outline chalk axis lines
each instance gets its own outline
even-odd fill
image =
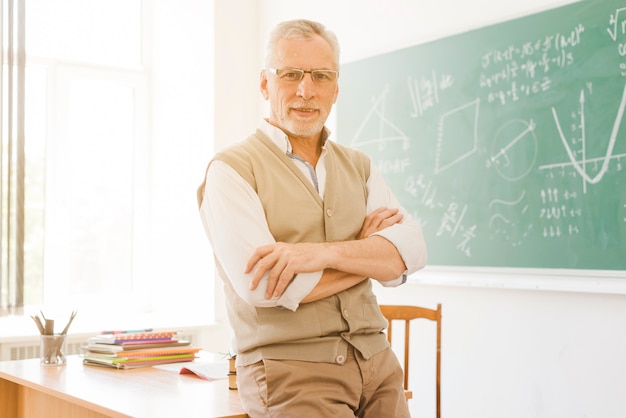
[[[580,175],[583,180],[583,192],[586,193],[587,183],[592,184],[596,184],[600,182],[609,169],[609,164],[612,159],[617,159],[626,157],[626,153],[613,155],[613,152],[626,107],[626,84],[625,84],[620,102],[604,156],[593,158],[587,158],[585,152],[586,139],[584,106],[585,100],[584,90],[581,90],[579,97],[579,104],[580,122],[582,138],[582,159],[578,161],[564,134],[555,107],[551,108],[553,117],[562,143],[570,161],[562,163],[547,164],[539,167],[540,170],[549,169],[571,167]],[[592,177],[587,173],[586,168],[589,163],[594,163],[594,167],[599,162],[601,162],[601,169]]]

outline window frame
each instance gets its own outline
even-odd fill
[[[132,79],[144,76],[145,106],[137,112],[145,121],[137,133],[145,147],[145,158],[136,160],[136,189],[149,196],[145,199],[135,198],[134,229],[133,255],[135,260],[133,264],[132,292],[98,300],[98,295],[82,298],[81,303],[90,309],[80,312],[72,328],[79,329],[83,321],[90,321],[89,330],[97,329],[105,308],[108,322],[102,327],[131,326],[206,325],[214,322],[217,314],[219,321],[223,320],[220,299],[216,294],[220,287],[215,281],[212,255],[199,218],[192,217],[197,213],[194,193],[213,151],[213,52],[211,48],[214,35],[213,16],[213,7],[201,0],[184,0],[174,12],[166,1],[142,2],[142,66],[137,68],[118,68],[28,56],[26,64],[48,66],[51,80],[48,84],[49,94],[55,94],[61,79],[76,74],[103,71],[120,73]],[[74,301],[64,298],[69,281],[57,276],[55,285],[47,278],[53,274],[44,271],[42,303],[23,307],[21,312],[28,313],[60,307],[63,315],[72,310]],[[56,116],[47,117],[46,135],[59,136],[58,127],[52,127]],[[171,84],[180,73],[180,67],[191,56],[193,65],[184,69],[183,78]],[[184,224],[173,227],[162,227],[182,213]],[[187,104],[188,99],[197,97],[199,91],[203,92],[200,103]],[[173,137],[177,148],[176,153],[167,153]],[[45,258],[52,257],[50,244],[45,244]],[[56,112],[60,111],[52,101],[46,106]],[[172,119],[171,126],[163,126],[163,119]],[[171,98],[177,100],[182,90],[181,103],[172,103]],[[169,176],[172,169],[181,171],[174,177]],[[158,26],[166,29],[160,35],[156,31]],[[171,280],[175,284],[168,287],[163,284]],[[181,186],[192,190],[189,195]],[[169,250],[176,247],[172,258]],[[164,198],[169,206],[163,209]],[[182,239],[186,245],[175,244]]]

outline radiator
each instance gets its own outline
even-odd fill
[[[17,360],[33,358],[38,358],[40,355],[40,344],[38,336],[29,339],[10,342],[3,342],[0,346],[0,360]],[[71,338],[68,335],[66,343],[66,349],[64,354],[69,355],[82,353],[80,347],[85,344],[87,338]]]
[[[33,358],[38,358],[40,355],[40,344],[38,335],[26,339],[22,339],[14,341],[5,341],[0,344],[0,361],[11,360],[19,360]],[[82,354],[81,346],[85,345],[88,338],[96,334],[87,334],[78,336],[68,335],[67,337],[65,355]],[[195,333],[184,332],[180,334],[180,339],[190,340],[192,346],[197,339]]]

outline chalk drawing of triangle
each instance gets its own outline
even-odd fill
[[[387,85],[381,94],[377,99],[372,98],[372,106],[358,128],[350,144],[355,147],[371,144],[378,144],[379,149],[383,148],[390,142],[401,141],[404,149],[408,149],[410,145],[410,138],[398,127],[385,117],[385,105],[386,97],[389,90]]]

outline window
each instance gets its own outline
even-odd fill
[[[121,316],[153,319],[155,313],[167,317],[179,313],[206,322],[212,319],[213,293],[211,256],[195,209],[194,192],[210,155],[208,99],[195,100],[198,90],[210,93],[207,73],[213,69],[208,40],[196,36],[199,29],[203,36],[209,34],[211,7],[200,0],[185,0],[175,6],[183,19],[172,21],[171,4],[164,0],[28,0],[25,4],[25,52],[24,149],[25,159],[23,302],[26,307],[44,306],[65,312],[77,309],[85,316],[101,316],[97,312],[119,312]],[[200,107],[205,119],[177,120],[171,108]],[[193,57],[201,77],[188,79],[176,54]],[[162,150],[170,140],[181,144],[183,153],[164,155]],[[162,133],[176,128],[184,138],[168,138]],[[185,38],[185,44],[172,53],[169,43]],[[177,95],[166,94],[170,83],[178,83]],[[7,289],[5,276],[4,304],[15,290]],[[169,226],[159,224],[172,213],[176,214]],[[6,225],[20,225],[16,218],[7,222],[2,214]],[[204,20],[183,20],[200,15]],[[170,67],[161,64],[170,62],[179,63]],[[161,181],[175,175],[176,181]]]

